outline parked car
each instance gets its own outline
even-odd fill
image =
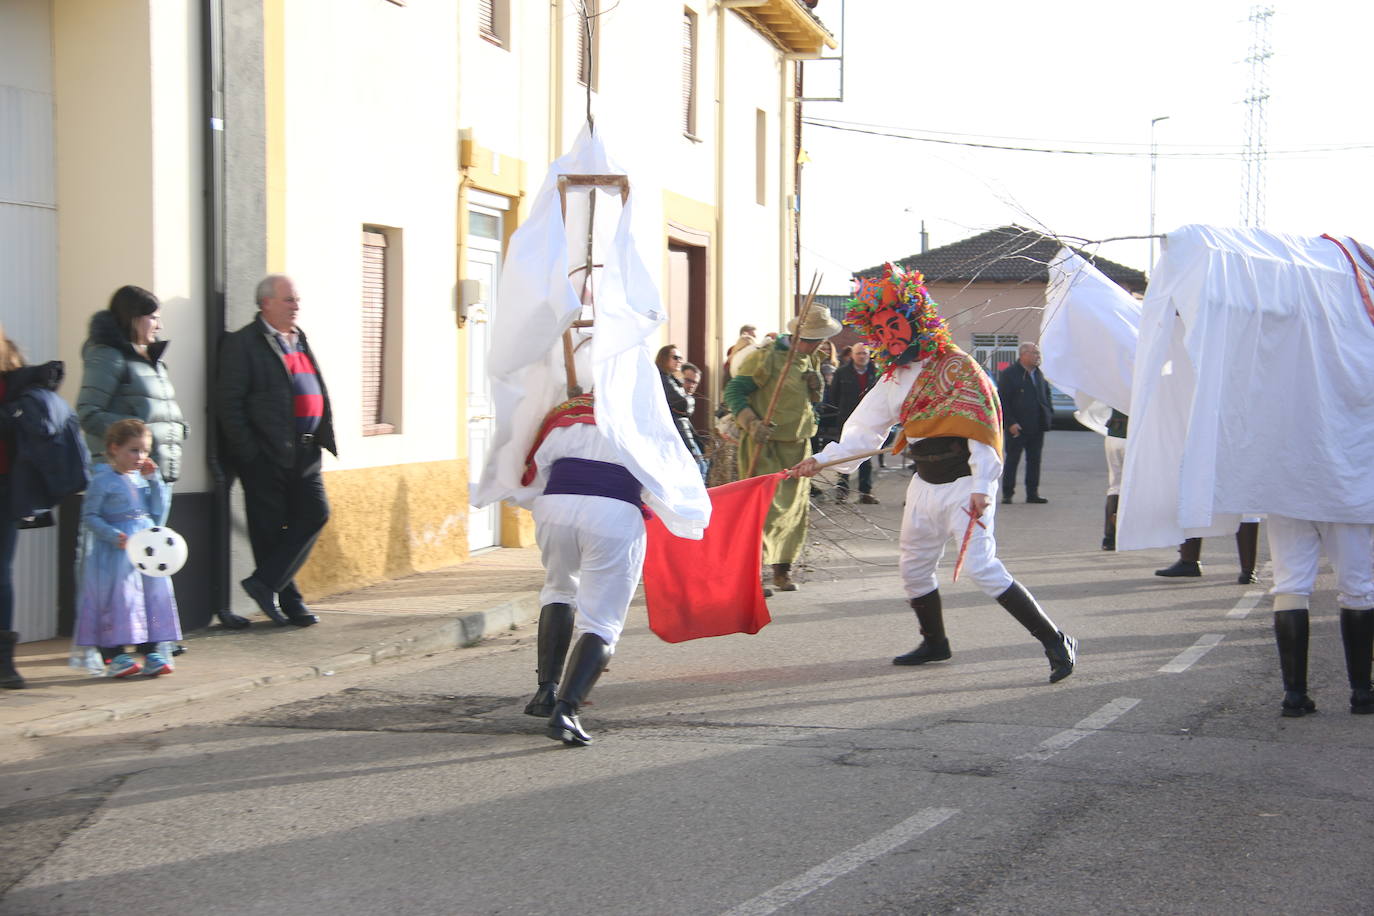
[[[1053,412],[1052,423],[1052,428],[1076,430],[1087,428],[1078,422],[1074,415],[1076,407],[1074,399],[1050,384],[1050,393]]]

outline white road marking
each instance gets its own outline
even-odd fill
[[[1216,634],[1205,634],[1195,644],[1158,670],[1161,673],[1180,673],[1186,670],[1224,639],[1224,635]]]
[[[1247,591],[1230,611],[1225,615],[1229,618],[1245,618],[1259,603],[1268,592],[1261,590]]]
[[[1139,703],[1141,699],[1131,698],[1119,698],[1112,701],[1079,722],[1074,727],[1055,734],[1041,743],[1036,750],[1020,755],[1017,759],[1044,761],[1095,732],[1111,724]]]
[[[932,829],[958,813],[958,808],[926,808],[894,827],[782,884],[775,887],[744,903],[725,912],[722,916],[767,916],[823,887],[832,881],[867,863],[888,853],[912,839]]]

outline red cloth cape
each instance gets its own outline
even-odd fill
[[[646,521],[647,539],[643,578],[649,626],[664,641],[674,643],[699,638],[737,633],[755,634],[771,621],[761,590],[762,528],[782,473],[770,473],[707,489],[712,504],[711,521],[700,541],[674,537],[656,516]]]

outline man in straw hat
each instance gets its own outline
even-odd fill
[[[797,477],[812,477],[825,462],[852,455],[863,456],[880,447],[894,422],[903,428],[893,450],[897,454],[911,441],[917,469],[908,488],[901,531],[899,568],[910,606],[915,611],[923,641],[915,650],[892,659],[896,665],[917,665],[951,658],[935,571],[951,536],[961,545],[961,562],[979,587],[998,602],[1044,646],[1052,684],[1073,673],[1078,641],[1062,632],[997,557],[992,523],[1002,465],[1002,415],[996,389],[978,364],[954,344],[918,272],[900,273],[889,264],[880,279],[862,281],[845,322],[870,342],[881,377],[850,416],[839,440],[789,469]],[[840,472],[852,472],[859,460],[838,464]]]
[[[724,389],[723,396],[741,431],[738,459],[741,478],[786,470],[809,456],[817,425],[814,405],[822,399],[824,386],[815,352],[820,343],[840,332],[841,326],[822,305],[811,304],[801,319],[789,322],[790,336],[749,354]],[[810,482],[794,478],[779,483],[764,527],[763,560],[773,568],[772,585],[783,592],[798,589],[789,572],[804,543],[809,514]]]

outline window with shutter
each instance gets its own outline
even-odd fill
[[[599,0],[580,0],[581,14],[579,21],[577,69],[577,82],[595,91],[597,87],[598,67],[598,24]]]
[[[696,132],[696,96],[695,89],[697,62],[697,17],[695,12],[687,8],[684,13],[682,30],[682,98],[683,130],[688,137],[695,138]]]
[[[364,227],[362,240],[361,327],[362,432],[365,436],[387,434],[395,431],[395,423],[387,422],[385,396],[387,368],[386,347],[388,317],[388,271],[392,268],[387,235],[374,227]]]
[[[508,46],[509,24],[509,0],[478,0],[478,19],[479,33],[483,39],[504,48]]]

